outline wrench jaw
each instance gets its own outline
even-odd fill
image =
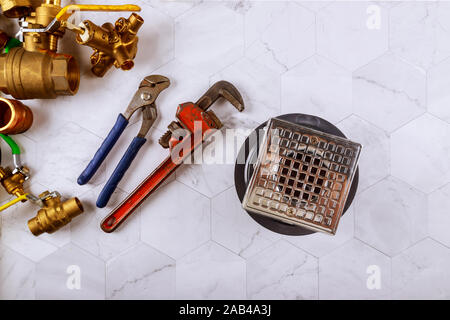
[[[219,81],[214,84],[196,103],[202,110],[207,111],[218,99],[222,97],[228,101],[241,113],[244,109],[244,102],[242,97],[240,93],[234,85],[229,82],[225,81]]]
[[[222,123],[213,112],[207,110],[220,98],[224,98],[229,102],[241,113],[244,109],[244,101],[238,89],[232,84],[226,81],[218,81],[193,105],[198,108],[199,108],[208,114],[209,117],[216,123],[216,127],[220,129],[222,127]],[[163,148],[168,149],[170,146],[170,141],[175,130],[184,127],[190,127],[191,125],[189,119],[180,119],[180,111],[184,105],[188,105],[193,103],[186,103],[179,106],[177,112],[177,118],[179,121],[172,122],[168,127],[169,130],[159,139],[159,143]]]

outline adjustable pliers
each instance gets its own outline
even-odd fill
[[[137,110],[142,109],[143,119],[141,128],[138,134],[133,140],[100,194],[96,203],[97,207],[101,208],[105,207],[114,191],[135,158],[141,148],[146,141],[145,137],[154,123],[157,117],[157,111],[155,102],[160,93],[170,85],[170,80],[164,76],[158,75],[147,76],[141,83],[138,90],[135,94],[124,114],[119,114],[116,123],[86,168],[77,180],[79,185],[84,185],[92,178],[116,143],[128,124],[131,117]]]

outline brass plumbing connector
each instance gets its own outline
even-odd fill
[[[22,198],[26,193],[23,186],[24,183],[28,178],[29,169],[23,166],[20,171],[13,172],[8,168],[4,168],[0,167],[0,182],[8,194],[14,195],[18,198]],[[27,200],[22,200],[23,203]]]
[[[77,42],[83,45],[91,46],[95,52],[91,55],[92,71],[96,76],[101,77],[114,65],[117,68],[124,70],[131,70],[134,66],[134,58],[136,58],[138,41],[137,33],[145,21],[138,15],[134,13],[127,19],[121,17],[114,25],[110,23],[105,23],[100,27],[88,20],[79,25],[85,32],[77,35]]]
[[[44,233],[53,233],[55,232],[72,221],[72,219],[84,212],[83,206],[78,198],[73,198],[63,202],[61,201],[61,197],[57,192],[51,193],[47,191],[38,196],[42,201],[43,207],[38,211],[37,216],[28,221],[28,226],[33,235],[38,236]]]
[[[19,17],[20,30],[19,34],[24,46],[11,49],[8,53],[0,55],[0,90],[18,99],[44,99],[55,98],[60,95],[74,95],[78,91],[80,79],[80,71],[76,59],[71,55],[57,53],[59,40],[65,35],[66,29],[75,32],[79,43],[90,46],[96,50],[92,58],[94,74],[102,77],[113,64],[124,70],[130,70],[134,65],[133,61],[137,51],[137,38],[136,34],[143,22],[142,18],[135,14],[128,19],[121,18],[111,30],[112,24],[106,24],[101,28],[89,21],[83,22],[79,27],[72,24],[67,20],[75,11],[140,11],[140,7],[133,5],[71,5],[61,8],[61,0],[30,1],[22,0],[0,0],[3,11],[9,12],[9,17]],[[101,39],[102,36],[109,36],[105,39]]]
[[[19,134],[24,132],[28,130],[31,126],[33,122],[33,114],[30,108],[26,106],[18,100],[14,100],[0,97],[0,134]]]

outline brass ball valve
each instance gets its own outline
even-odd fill
[[[78,198],[73,198],[63,202],[61,201],[61,197],[57,192],[51,193],[47,191],[38,196],[42,201],[42,207],[38,212],[37,216],[28,221],[28,226],[33,235],[38,236],[44,233],[53,233],[71,222],[73,218],[83,213],[84,211],[82,204]]]
[[[19,22],[20,28],[19,37],[23,43],[22,47],[13,48],[0,56],[0,90],[18,99],[30,99],[39,98],[44,99],[55,98],[60,95],[74,95],[78,90],[80,79],[80,72],[78,64],[75,58],[69,54],[58,53],[58,43],[67,30],[77,33],[77,43],[91,47],[95,50],[91,58],[92,72],[101,78],[113,65],[123,70],[130,70],[134,65],[138,41],[137,32],[144,22],[141,17],[134,13],[128,19],[120,18],[115,25],[107,23],[100,27],[89,21],[84,21],[78,27],[69,21],[70,16],[76,11],[140,11],[140,7],[133,5],[69,5],[61,8],[61,0],[46,0],[34,5],[38,1],[22,0],[0,0],[0,4],[6,17],[20,18]]]

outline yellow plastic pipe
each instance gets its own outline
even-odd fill
[[[0,212],[3,211],[19,202],[24,201],[22,200],[27,200],[27,196],[30,194],[25,194],[9,202],[4,205],[0,206]]]
[[[66,21],[74,12],[79,11],[87,11],[108,12],[112,12],[133,11],[137,12],[142,11],[140,7],[136,5],[127,4],[123,5],[85,5],[71,4],[73,5],[68,5],[61,9],[61,11],[56,15],[55,19],[58,21]]]

